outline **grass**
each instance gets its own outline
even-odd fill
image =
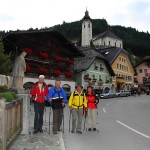
[[[12,102],[12,101],[17,99],[18,98],[17,95],[13,92],[2,92],[4,93],[0,93],[0,98],[5,98],[6,100],[6,102]]]

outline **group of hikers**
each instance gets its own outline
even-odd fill
[[[72,126],[71,133],[77,133],[82,134],[82,127],[83,115],[87,116],[88,131],[95,131],[97,130],[96,125],[96,112],[97,104],[99,103],[99,99],[96,96],[92,87],[88,85],[86,92],[83,92],[83,88],[81,85],[77,85],[74,92],[72,92],[68,102],[64,89],[61,87],[61,83],[60,79],[55,81],[55,86],[48,89],[48,87],[44,81],[45,77],[44,75],[40,75],[39,77],[39,81],[35,83],[33,88],[30,91],[30,97],[31,99],[34,103],[34,110],[35,114],[34,121],[34,129],[33,134],[35,134],[39,132],[43,132],[42,125],[43,127],[43,119],[45,104],[45,102],[50,104],[49,107],[52,108],[53,112],[53,126],[52,131],[53,129],[53,134],[57,134],[58,132],[62,130],[61,127],[62,121],[64,116],[63,111],[65,104],[69,103],[68,104],[70,110],[69,127],[69,132],[70,130],[70,120],[72,115]]]

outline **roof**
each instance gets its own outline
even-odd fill
[[[89,17],[89,13],[86,9],[85,15],[82,20],[91,20],[90,15]]]
[[[13,47],[15,50],[17,46],[17,48],[23,46],[24,46],[24,42],[26,39],[28,46],[34,46],[38,45],[41,41],[38,39],[42,38],[43,40],[50,39],[53,37],[59,41],[60,41],[61,45],[65,47],[70,50],[69,52],[76,57],[79,57],[84,56],[84,55],[81,50],[77,47],[62,34],[59,32],[55,30],[40,30],[36,31],[32,30],[34,31],[16,31],[7,33],[3,35],[4,46],[6,47],[6,51],[7,50],[9,49],[11,52]],[[20,41],[20,45],[17,45],[18,40],[22,40],[22,44]]]
[[[109,30],[106,31],[100,34],[93,37],[93,41],[94,41],[101,38],[110,37],[116,39],[123,40],[119,38],[119,37]]]
[[[96,50],[96,51],[104,56],[109,62],[111,64],[114,62],[120,53],[124,53],[124,54],[128,55],[128,52],[120,48],[116,47],[109,47],[111,48],[97,49]]]
[[[115,76],[115,74],[112,68],[111,67],[111,66],[107,60],[104,56],[98,53],[94,50],[89,48],[85,48],[80,50],[82,50],[82,51],[85,55],[85,57],[77,58],[75,58],[75,64],[74,68],[75,66],[75,71],[79,72],[83,71],[88,70],[90,66],[91,66],[95,59],[103,60],[106,65],[107,68],[111,76]]]
[[[135,68],[144,62],[150,62],[150,56],[148,56],[144,58],[141,62],[134,66],[134,68]]]

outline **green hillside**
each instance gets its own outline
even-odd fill
[[[125,49],[130,52],[139,57],[144,57],[150,55],[150,35],[147,31],[147,33],[143,32],[140,32],[134,28],[129,27],[117,26],[110,26],[105,19],[94,19],[92,20],[93,30],[93,36],[94,36],[103,32],[104,32],[109,29],[113,32],[119,37],[123,40],[124,48]],[[82,21],[75,21],[77,22],[66,23],[64,22],[63,24],[54,26],[53,28],[61,32],[62,33],[67,37],[72,40],[76,40],[80,41],[81,39],[81,27]]]

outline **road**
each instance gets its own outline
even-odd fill
[[[99,133],[97,130],[96,132],[92,131],[84,131],[82,135],[80,135],[76,133],[73,134],[68,132],[69,127],[69,111],[68,107],[66,107],[64,112],[65,116],[65,133],[63,134],[66,150],[150,150],[150,96],[144,95],[143,95],[139,97],[127,97],[108,99],[101,99],[98,110],[98,114],[97,118],[98,122],[98,127]]]

